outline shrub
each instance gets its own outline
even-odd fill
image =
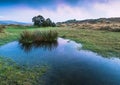
[[[101,27],[100,30],[106,30],[114,32],[120,32],[120,28],[119,27],[115,27],[105,26],[106,27]]]
[[[100,30],[108,30],[108,31],[112,29],[110,26],[103,26],[105,27],[100,27]]]
[[[1,25],[0,26],[0,33],[3,32],[4,32],[5,26]]]
[[[111,29],[111,31],[116,32],[120,32],[120,28],[113,28],[115,29]]]

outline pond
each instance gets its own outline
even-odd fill
[[[58,41],[53,43],[48,43],[32,45],[28,45],[20,44],[19,42],[15,41],[7,44],[0,47],[0,56],[4,56],[11,59],[17,63],[18,64],[22,66],[34,67],[35,66],[46,65],[50,66],[50,68],[47,73],[43,76],[43,80],[45,81],[45,85],[120,85],[120,60],[116,58],[105,58],[91,51],[85,50],[82,49],[82,45],[70,40],[61,38],[58,38]]]

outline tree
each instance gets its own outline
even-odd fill
[[[53,21],[51,26],[53,27],[56,27],[56,25]]]
[[[55,27],[57,25],[53,22],[52,22],[50,18],[47,18],[45,21],[45,18],[43,16],[39,15],[37,16],[36,16],[32,18],[32,22],[34,22],[34,25],[37,26],[43,27],[44,26],[45,27],[50,26]]]
[[[50,18],[47,18],[46,21],[47,26],[50,26],[55,27],[57,25],[55,23],[50,20]]]
[[[45,18],[43,16],[39,15],[37,16],[36,16],[32,18],[32,22],[34,22],[34,25],[37,26],[43,26],[44,21],[45,23]]]
[[[52,22],[49,17],[48,19],[47,17],[46,22],[47,26],[52,26]]]

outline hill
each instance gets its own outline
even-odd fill
[[[90,29],[101,30],[105,30],[117,32],[120,32],[120,18],[101,18],[97,19],[90,19],[82,20],[78,20],[72,19],[74,20],[68,20],[64,22],[59,22],[58,21],[57,26],[62,27],[76,28],[79,29]]]
[[[120,23],[120,17],[116,17],[114,18],[105,18],[93,19],[79,20],[74,19],[72,20],[68,20],[64,22],[58,22],[59,25],[60,23],[63,24],[78,23],[82,23],[80,24],[85,23],[95,24],[100,23]]]
[[[17,25],[30,25],[32,23],[27,23],[14,21],[8,20],[2,20],[4,21],[0,21],[0,25],[8,25],[12,24]]]

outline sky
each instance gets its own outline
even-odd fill
[[[46,18],[50,18],[51,20],[55,22],[59,22],[68,20],[73,19],[79,20],[90,19],[103,18],[116,17],[120,17],[120,0],[0,0],[0,20],[10,20],[22,22],[32,22],[32,17],[39,15],[41,15]]]

